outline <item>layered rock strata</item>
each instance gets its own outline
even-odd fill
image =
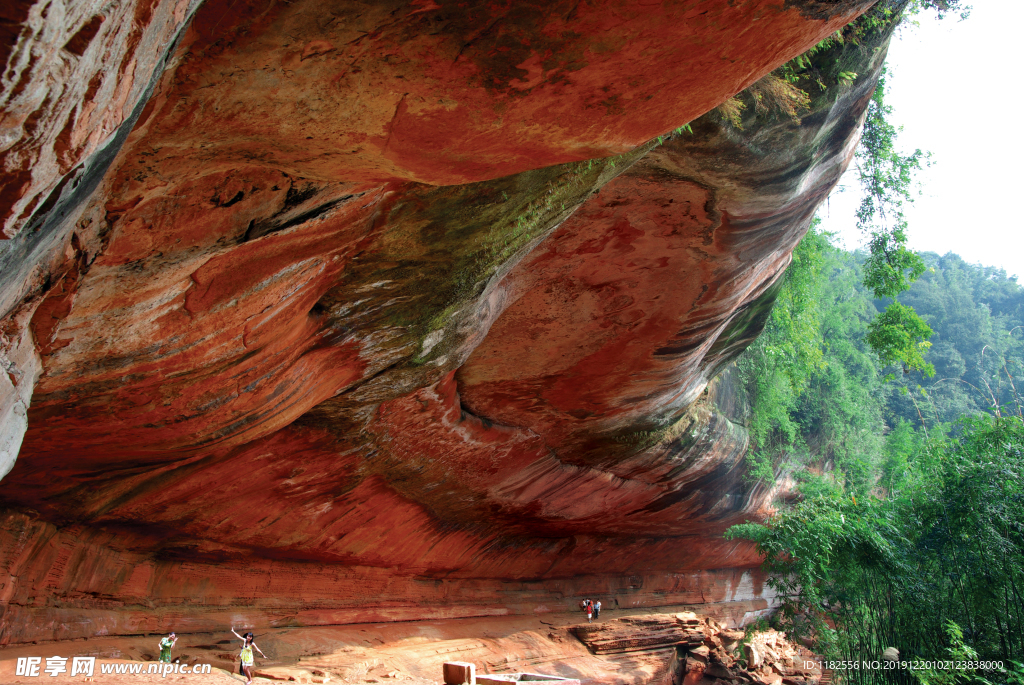
[[[45,293],[73,288],[78,271],[75,263],[73,225],[89,195],[93,194],[150,97],[182,32],[198,5],[198,0],[39,1],[11,0],[0,11],[0,128],[0,364],[6,373],[0,375],[0,478],[9,471],[16,459],[27,424],[27,410],[42,363],[28,323]]]
[[[729,630],[712,617],[670,610],[659,614],[639,612],[586,625],[551,617],[514,617],[274,629],[259,633],[259,644],[267,656],[258,660],[254,675],[272,680],[302,683],[341,682],[401,682],[405,685],[435,685],[443,672],[476,670],[477,683],[495,685],[516,681],[523,672],[612,685],[634,685],[638,683],[724,685],[817,685],[821,680],[818,658],[774,630],[745,635],[743,630]],[[181,634],[172,654],[191,670],[199,664],[213,667],[204,682],[227,682],[237,670],[237,642],[229,632]],[[97,658],[97,673],[108,663],[133,664],[144,673],[157,657],[155,636],[91,638],[52,646],[67,656],[91,655]],[[17,657],[38,655],[39,646],[19,645],[6,648],[0,655],[0,679],[14,680]],[[103,676],[109,682],[186,682],[194,676],[172,675]],[[623,649],[593,650],[591,635],[598,641],[616,641]],[[442,669],[454,660],[467,665],[463,668]],[[64,674],[53,682],[76,682]],[[651,630],[659,632],[661,640],[651,641]],[[643,641],[644,648],[632,648]]]
[[[577,625],[572,628],[573,634],[595,654],[611,654],[681,647],[685,649],[696,648],[704,643],[709,625],[692,613],[642,615]]]
[[[746,636],[744,632],[725,628],[713,617],[669,610],[662,614],[636,613],[591,624],[560,621],[555,617],[515,617],[271,629],[259,634],[259,644],[267,656],[259,658],[254,675],[277,681],[305,683],[334,682],[402,682],[406,685],[430,685],[438,683],[445,664],[455,660],[475,667],[477,682],[495,685],[516,681],[515,676],[524,672],[611,685],[634,685],[638,683],[728,685],[815,685],[821,681],[817,658],[782,634],[771,630]],[[237,642],[229,632],[181,634],[172,654],[191,669],[204,663],[213,667],[206,681],[227,683],[237,668]],[[157,657],[155,636],[91,638],[52,646],[67,656],[90,655],[97,658],[97,673],[105,663],[133,663],[144,673]],[[39,646],[19,645],[6,648],[0,655],[0,677],[14,680],[17,657],[38,654]],[[609,636],[628,646],[644,640],[648,647],[595,653],[588,645],[588,634]],[[102,679],[115,682],[186,682],[194,676],[106,676]],[[663,639],[653,644],[648,634],[652,628],[660,629]],[[53,682],[76,682],[65,673]]]
[[[113,165],[87,201],[51,207],[37,229],[15,232],[1,255],[9,314],[4,318],[8,456],[21,444],[17,465],[0,485],[6,519],[0,534],[4,605],[0,643],[166,630],[209,631],[230,623],[288,626],[567,610],[581,592],[602,593],[621,606],[729,603],[737,623],[769,606],[752,547],[720,538],[730,524],[763,514],[772,494],[743,481],[743,395],[729,374],[709,382],[760,330],[793,247],[849,160],[884,51],[852,45],[862,77],[819,98],[802,120],[752,115],[735,125],[712,113],[667,137],[657,135],[694,118],[842,26],[867,2],[678,2],[639,11],[630,3],[273,3],[212,0],[199,8]]]

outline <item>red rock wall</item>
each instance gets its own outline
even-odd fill
[[[10,0],[3,9],[3,32],[0,36],[0,63],[4,63],[0,123],[0,166],[4,174],[0,198],[0,239],[12,239],[42,208],[49,194],[51,207],[61,193],[58,186],[80,182],[85,162],[102,148],[111,145],[114,132],[131,117],[134,107],[148,98],[152,80],[163,71],[167,47],[187,21],[196,4],[185,0],[144,0],[53,2],[25,0]]]
[[[649,138],[695,117],[845,23],[866,3],[679,2],[639,12],[629,3],[500,4],[249,2],[243,11],[222,0],[201,7],[141,117],[96,192],[76,211],[13,238],[1,257],[32,271],[3,326],[19,384],[8,435],[24,439],[15,469],[0,483],[0,500],[9,512],[0,543],[4,599],[0,643],[156,630],[212,630],[226,623],[314,624],[562,610],[595,588],[632,606],[733,601],[738,617],[767,606],[751,546],[721,539],[728,525],[763,514],[772,494],[744,484],[742,398],[728,375],[708,388],[708,381],[758,333],[794,244],[849,159],[880,58],[869,56],[858,85],[829,96],[800,122],[764,119],[739,130],[711,114],[666,141]]]
[[[623,0],[596,2],[354,2],[350,1],[274,3],[266,0],[208,0],[198,14],[182,47],[182,62],[155,104],[146,157],[136,161],[137,169],[203,166],[237,167],[255,162],[298,176],[337,180],[411,180],[440,186],[491,179],[535,168],[623,153],[705,112],[854,18],[870,1],[837,3],[824,16],[810,11],[811,2],[670,2],[641,5]],[[761,36],[749,35],[754,21]]]
[[[80,275],[78,247],[71,231],[84,202],[94,191],[149,98],[170,57],[175,42],[199,3],[187,0],[89,1],[64,2],[11,0],[0,11],[0,142],[0,363],[7,372],[0,375],[0,478],[12,468],[27,426],[27,409],[42,363],[28,323],[48,291],[58,319],[68,308]]]
[[[619,572],[580,554],[573,577],[529,580],[461,577],[459,573],[440,575],[410,575],[399,570],[339,563],[299,563],[280,559],[232,556],[215,559],[197,553],[186,559],[158,559],[132,549],[130,536],[74,527],[59,530],[19,514],[5,515],[0,545],[15,581],[5,575],[4,643],[167,631],[169,625],[179,632],[216,632],[240,623],[271,627],[440,619],[578,611],[579,595],[603,596],[606,611],[673,605],[703,605],[734,622],[763,611],[771,599],[757,570],[688,571],[634,574]],[[506,553],[501,560],[514,570],[529,552],[523,549],[518,559]],[[398,515],[394,518],[408,527],[411,517]],[[418,546],[428,542],[404,540]]]

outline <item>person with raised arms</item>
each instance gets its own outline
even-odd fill
[[[240,674],[247,678],[247,685],[252,685],[253,679],[253,668],[254,662],[253,647],[265,658],[267,657],[258,646],[254,643],[254,636],[251,631],[246,633],[244,637],[236,632],[232,626],[231,632],[244,642],[240,652]]]

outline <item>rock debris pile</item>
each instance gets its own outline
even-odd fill
[[[632,616],[600,623],[574,626],[572,632],[596,655],[607,655],[674,648],[675,652],[665,679],[666,685],[670,676],[672,685],[788,685],[818,685],[822,677],[817,658],[810,650],[789,640],[785,633],[772,629],[747,635],[745,631],[727,629],[712,618],[684,612],[675,614]]]
[[[625,617],[598,623],[576,625],[571,631],[595,654],[614,654],[679,646],[697,648],[704,643],[708,635],[708,624],[706,619],[698,618],[696,614],[683,612],[675,614],[656,614]]]

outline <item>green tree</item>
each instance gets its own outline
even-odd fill
[[[921,256],[907,248],[906,223],[903,203],[912,201],[915,187],[914,175],[928,158],[919,148],[909,155],[901,155],[896,144],[900,129],[888,121],[893,109],[884,102],[886,90],[884,69],[867,110],[861,141],[856,153],[857,168],[862,191],[862,200],[857,212],[858,227],[870,235],[868,258],[864,268],[864,282],[876,299],[893,298],[892,302],[872,325],[867,340],[885,364],[902,364],[905,373],[913,369],[932,376],[935,370],[922,356],[932,331],[914,310],[894,300],[926,271]]]
[[[871,348],[875,350],[882,362],[887,365],[901,363],[907,373],[911,368],[921,371],[927,376],[934,376],[934,367],[925,361],[922,352],[930,346],[926,339],[932,335],[931,329],[912,308],[903,305],[897,301],[893,302],[869,324],[869,331],[866,339]]]

